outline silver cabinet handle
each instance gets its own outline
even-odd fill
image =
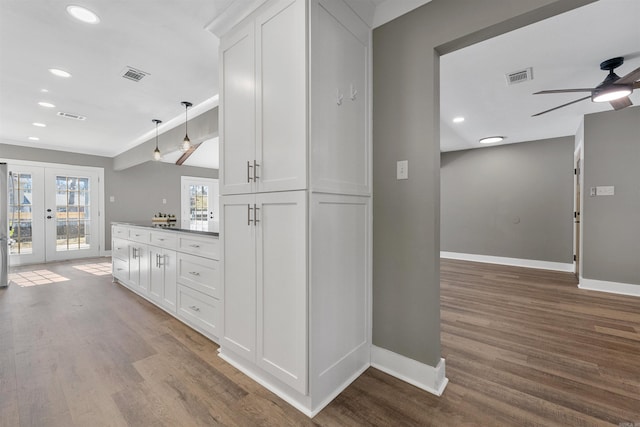
[[[194,244],[192,244],[188,246],[191,246],[189,247],[196,248],[200,248],[200,245]]]
[[[199,312],[200,310],[197,306],[193,305],[193,306],[188,307],[194,311]]]
[[[121,268],[117,268],[117,271],[122,271],[125,269]]]
[[[163,242],[166,240],[163,238],[158,238],[159,241]]]
[[[133,247],[135,248],[132,248],[132,255],[133,259],[137,259],[137,248]]]
[[[254,225],[258,226],[257,225],[257,223],[261,221],[258,218],[258,211],[261,209],[256,207],[258,206],[255,203],[254,205]]]
[[[198,276],[196,277],[200,276],[200,273],[196,271],[192,271],[187,274],[189,274],[194,276]]]
[[[250,183],[253,179],[251,176],[251,169],[254,167],[249,163],[251,162],[247,161],[247,183]]]
[[[159,269],[160,265],[160,259],[159,261],[160,255],[158,254],[156,254],[156,267],[158,267]]]
[[[253,169],[254,179],[253,177],[254,182],[257,182],[257,179],[261,178],[259,177],[257,172],[258,168],[261,165],[257,164],[256,160],[254,160],[253,163]]]
[[[250,204],[247,205],[248,209],[248,217],[247,215],[248,221],[248,225],[251,225],[251,223],[253,220],[251,218],[251,210],[252,212],[253,208],[251,208]]]

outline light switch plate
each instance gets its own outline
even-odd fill
[[[397,180],[404,180],[408,179],[408,160],[404,160],[400,161],[397,161]]]

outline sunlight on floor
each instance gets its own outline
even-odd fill
[[[48,270],[36,270],[34,271],[29,271],[9,274],[9,280],[21,287],[35,286],[60,282],[71,280]]]
[[[98,276],[104,276],[112,274],[112,267],[111,263],[93,263],[91,264],[85,264],[73,266],[76,269]]]

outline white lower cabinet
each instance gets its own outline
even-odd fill
[[[221,198],[222,213],[223,217],[222,243],[224,258],[223,280],[225,297],[222,345],[256,365],[300,393],[305,394],[307,390],[307,327],[306,304],[307,297],[306,204],[306,191],[227,196]]]
[[[218,341],[221,319],[223,292],[220,285],[219,258],[219,241],[218,237],[178,231],[163,231],[150,228],[119,224],[113,226],[111,233],[115,236],[112,241],[112,268],[114,278],[133,291],[144,297],[214,341]]]

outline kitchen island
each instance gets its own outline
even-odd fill
[[[112,272],[114,280],[146,299],[212,340],[218,342],[223,299],[219,270],[219,236],[217,232],[185,229],[173,224],[134,223],[128,222],[112,222]]]

